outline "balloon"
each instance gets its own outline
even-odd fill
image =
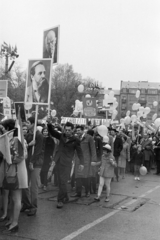
[[[109,94],[110,97],[114,97],[114,91],[110,91]]]
[[[160,127],[160,118],[157,118],[154,122],[156,128]]]
[[[130,115],[130,111],[128,110],[126,114],[126,116],[129,116]]]
[[[136,93],[135,97],[136,95],[136,98],[139,98],[140,94],[140,90],[137,90]]]
[[[55,117],[57,113],[56,110],[52,110],[51,112],[51,116],[54,117]]]
[[[107,135],[108,131],[108,129],[105,125],[101,125],[97,127],[97,131],[99,135],[103,137]]]
[[[78,92],[82,93],[84,91],[84,87],[81,83],[78,87]]]
[[[135,102],[132,106],[132,110],[135,111],[136,109],[136,104]]]
[[[109,141],[109,137],[108,136],[104,136],[103,139],[103,140],[104,143],[108,143]]]
[[[138,109],[142,106],[140,105],[142,104],[138,103],[137,104]]]
[[[139,111],[143,112],[144,111],[144,107],[142,105],[140,108],[139,106]]]
[[[143,167],[140,167],[139,171],[142,176],[146,175],[147,174],[147,170],[146,167],[142,166]]]
[[[151,109],[148,107],[144,108],[145,115],[146,114],[150,113]]]
[[[88,94],[84,97],[87,98],[91,98],[91,96],[92,95]]]
[[[132,122],[135,122],[137,120],[137,116],[136,115],[132,115],[131,118]]]
[[[156,101],[155,102],[154,100],[153,105],[155,108],[158,104],[158,102]]]
[[[118,102],[117,101],[113,103],[113,107],[116,108],[118,107]]]
[[[143,112],[139,111],[137,113],[137,117],[139,117],[139,118],[143,116]]]
[[[127,125],[130,124],[131,120],[132,119],[128,116],[125,117],[125,122],[123,122]]]
[[[157,117],[157,113],[155,113],[152,118],[152,121],[155,121]]]

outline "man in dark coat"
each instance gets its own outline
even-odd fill
[[[116,164],[117,162],[117,167],[115,167],[115,174],[118,182],[119,179],[118,172],[118,160],[121,152],[123,148],[123,143],[121,137],[117,135],[118,131],[116,129],[112,128],[111,130],[111,134],[113,138],[113,154],[115,158]]]
[[[90,179],[93,175],[94,173],[92,172],[91,163],[91,162],[95,162],[97,161],[95,144],[94,141],[93,137],[89,135],[84,133],[84,127],[82,126],[76,126],[77,134],[81,142],[81,147],[83,152],[84,158],[84,167],[83,172],[82,170],[81,173],[77,167],[78,163],[79,165],[79,161],[78,157],[75,161],[75,169],[76,187],[76,193],[71,197],[81,197],[82,191],[82,185],[86,186],[85,187],[85,196],[88,197],[90,196]]]
[[[69,178],[71,169],[72,161],[74,156],[75,150],[80,160],[79,171],[82,171],[84,162],[82,149],[81,148],[79,139],[78,139],[74,136],[73,135],[73,129],[74,127],[72,123],[68,122],[65,125],[64,129],[64,133],[60,133],[55,130],[53,126],[49,122],[48,126],[48,130],[51,135],[59,140],[59,144],[58,149],[55,156],[55,161],[57,170],[58,178],[59,189],[58,196],[58,201],[57,208],[61,208],[63,207],[63,203],[68,202],[69,198],[68,199],[67,188],[67,182]]]

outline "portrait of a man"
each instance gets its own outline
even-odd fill
[[[34,103],[43,104],[49,104],[49,96],[51,84],[50,77],[51,79],[51,66],[52,64],[51,59],[43,59],[41,60],[29,60],[28,71],[28,76],[27,80],[26,89],[25,102],[28,103],[28,102],[31,103],[36,104]]]
[[[43,41],[43,58],[51,58],[53,63],[55,64],[58,63],[58,55],[59,39],[59,26],[52,28],[45,31],[44,30]]]

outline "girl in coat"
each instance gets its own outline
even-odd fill
[[[107,145],[103,146],[103,150],[102,161],[97,163],[93,162],[90,164],[93,166],[100,165],[101,163],[100,172],[100,181],[98,190],[98,194],[97,197],[93,198],[97,201],[100,201],[100,197],[103,189],[104,183],[106,186],[106,197],[105,202],[109,202],[110,188],[111,179],[114,177],[114,169],[117,165],[111,151],[111,146],[109,144],[105,144]]]

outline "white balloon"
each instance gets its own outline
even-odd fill
[[[131,120],[132,119],[128,116],[125,117],[125,122],[123,122],[127,125],[130,124]]]
[[[156,101],[155,102],[154,100],[153,105],[155,108],[158,104],[158,102]]]
[[[25,103],[25,108],[26,110],[30,110],[32,107],[32,103],[28,103],[30,102],[26,103],[28,102]]]
[[[126,116],[130,116],[130,111],[128,110],[126,114]]]
[[[140,108],[139,106],[139,111],[144,112],[144,107],[142,105]]]
[[[81,83],[78,87],[78,92],[82,93],[84,91],[84,87]]]
[[[51,116],[54,117],[55,117],[57,113],[56,110],[52,110],[51,112]]]
[[[114,91],[110,91],[109,94],[110,97],[114,97]]]
[[[154,122],[156,128],[160,127],[160,118],[157,118]]]
[[[118,102],[117,101],[113,103],[113,107],[116,108],[118,107]]]
[[[135,122],[137,120],[137,116],[136,115],[132,115],[131,118],[132,122]]]
[[[148,107],[147,106],[144,110],[145,115],[146,114],[150,113],[151,109]]]
[[[115,117],[118,113],[119,112],[115,109],[114,111],[113,109],[113,115],[115,115]]]
[[[140,90],[137,90],[136,93],[136,98],[139,98],[140,94]]]
[[[143,118],[147,118],[147,114],[145,112],[143,115]]]
[[[107,135],[108,131],[108,129],[105,125],[101,125],[97,127],[98,134],[103,137]]]
[[[142,117],[143,116],[143,112],[142,111],[138,111],[137,113],[137,117]]]
[[[152,118],[152,121],[155,121],[157,117],[157,113],[155,113]]]
[[[132,106],[132,110],[134,111],[137,110],[137,104],[135,102]]]
[[[91,96],[92,95],[88,94],[84,97],[87,98],[91,98]]]

